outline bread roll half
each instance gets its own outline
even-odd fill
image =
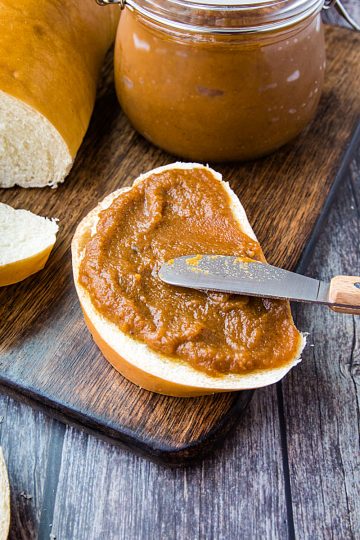
[[[0,81],[0,187],[11,187],[15,185],[26,187],[54,186],[63,181],[69,171],[87,129],[94,104],[97,82],[104,55],[114,39],[119,13],[118,7],[102,8],[93,0],[24,0],[20,2],[5,0],[0,3],[0,46],[1,58]]]
[[[58,231],[58,226],[55,220],[42,217],[23,209],[16,210],[6,204],[0,203],[0,287],[16,283],[25,279],[31,275],[39,271],[45,266],[56,240],[56,235]]]
[[[300,361],[300,355],[305,343],[302,335],[297,352],[286,365],[272,369],[257,370],[240,374],[229,374],[216,377],[195,369],[186,363],[156,352],[146,344],[123,332],[96,310],[87,291],[79,282],[79,266],[84,255],[86,245],[96,232],[99,213],[132,187],[118,190],[108,196],[78,224],[72,243],[72,255],[74,279],[76,288],[86,321],[96,343],[109,362],[128,379],[139,386],[151,391],[172,396],[190,397],[219,392],[235,391],[260,387],[277,382],[295,365]],[[257,240],[240,202],[227,183],[223,182],[220,174],[206,167],[213,175],[214,182],[219,182],[228,195],[232,212],[239,224],[241,230],[251,238]],[[202,165],[189,163],[177,163],[155,169],[139,177],[134,183],[134,186],[149,176],[170,169],[183,169],[206,168]]]

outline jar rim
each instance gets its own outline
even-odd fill
[[[325,0],[228,0],[224,2],[220,0],[126,0],[125,6],[149,20],[170,29],[202,34],[232,34],[266,32],[291,26],[318,12],[323,8]]]

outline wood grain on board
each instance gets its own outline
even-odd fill
[[[250,397],[249,393],[225,394],[188,400],[155,395],[140,389],[125,380],[108,365],[92,342],[83,322],[72,281],[70,263],[70,241],[78,221],[104,196],[122,185],[129,185],[141,172],[171,162],[174,158],[156,149],[135,133],[118,107],[109,75],[100,92],[91,126],[72,171],[65,184],[56,189],[4,190],[0,192],[1,201],[48,216],[60,218],[60,230],[57,243],[47,266],[42,272],[19,284],[0,290],[0,382],[4,389],[41,406],[47,411],[71,423],[77,423],[113,440],[119,441],[169,461],[180,462],[202,451],[225,433],[237,419]],[[239,195],[247,211],[249,218],[270,262],[288,268],[294,268],[320,215],[335,178],[342,166],[355,132],[360,112],[360,66],[358,60],[359,35],[339,28],[327,28],[328,63],[326,85],[316,119],[295,142],[270,157],[250,163],[216,167]]]

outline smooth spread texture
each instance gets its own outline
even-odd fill
[[[150,141],[173,154],[197,161],[216,161],[246,159],[264,155],[280,147],[293,138],[309,123],[315,112],[322,89],[325,63],[324,40],[320,14],[285,29],[271,32],[225,36],[212,34],[206,36],[194,33],[176,32],[147,23],[145,19],[125,9],[120,20],[115,47],[115,77],[118,96],[123,109],[136,129]]]
[[[115,199],[110,207],[101,212],[94,236],[87,242],[79,273],[79,283],[87,290],[96,309],[128,335],[140,340],[156,351],[190,363],[195,368],[212,375],[248,372],[257,369],[281,366],[294,358],[300,344],[300,335],[293,323],[288,302],[188,290],[167,285],[158,278],[158,270],[163,262],[178,256],[197,253],[233,255],[259,260],[265,260],[259,244],[244,234],[230,207],[230,199],[222,184],[206,169],[195,169],[189,170],[169,170],[149,176]]]

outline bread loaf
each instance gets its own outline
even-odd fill
[[[97,82],[104,55],[114,39],[119,13],[118,7],[101,8],[94,0],[24,0],[18,3],[11,0],[0,0],[0,52],[1,58],[0,81],[0,187],[22,186],[29,187],[55,186],[64,180],[70,169],[88,126],[94,104]]]

